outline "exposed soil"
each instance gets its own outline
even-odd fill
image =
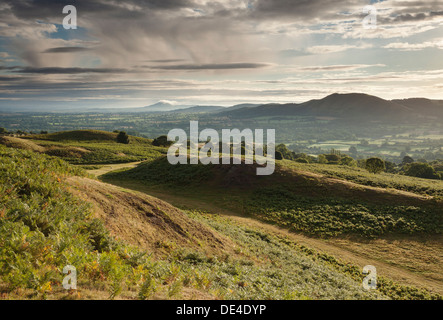
[[[0,136],[0,144],[2,144],[8,147],[10,147],[19,149],[28,150],[41,153],[45,151],[45,148],[34,143],[34,142],[15,137],[5,136]]]
[[[217,254],[224,253],[233,254],[235,245],[232,241],[201,224],[187,217],[182,211],[163,201],[142,193],[126,190],[88,178],[72,177],[67,179],[72,188],[72,192],[80,198],[93,204],[93,211],[96,217],[101,219],[114,236],[155,254],[166,252],[171,249],[185,247],[203,251],[209,254]]]

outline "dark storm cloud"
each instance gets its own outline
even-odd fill
[[[92,49],[85,47],[54,47],[56,48],[51,48],[44,51],[42,52],[45,53],[75,53],[79,52],[88,51]]]
[[[126,1],[129,3],[143,7],[146,6],[149,8],[166,10],[173,9],[188,7],[190,7],[194,5],[193,1],[187,0],[133,0],[131,1]]]
[[[379,16],[379,17],[378,21],[382,23],[396,23],[422,21],[433,19],[434,17],[443,15],[443,12],[422,12],[418,13],[407,13],[388,16],[389,17]]]
[[[20,18],[31,18],[44,20],[47,18],[59,17],[64,6],[69,5],[74,5],[78,11],[88,14],[97,14],[110,15],[114,14],[122,16],[132,10],[128,9],[132,6],[138,6],[148,10],[173,10],[191,6],[194,4],[189,0],[131,0],[111,2],[103,0],[97,0],[95,1],[87,0],[5,0],[3,2],[9,5],[13,14]]]
[[[78,74],[93,73],[110,74],[123,73],[127,73],[132,72],[128,69],[114,68],[81,68],[75,67],[71,68],[51,67],[35,68],[31,67],[27,67],[21,68],[15,67],[14,70],[15,73],[36,74]]]
[[[24,79],[24,77],[20,76],[0,76],[0,83],[3,82],[9,82],[13,81],[16,82],[23,81]]]
[[[269,66],[268,64],[254,63],[227,63],[223,64],[189,64],[173,65],[161,66],[151,67],[152,69],[169,70],[218,70],[241,69],[252,69],[261,68]]]
[[[346,15],[356,17],[364,15],[362,11],[363,7],[370,4],[370,1],[354,0],[331,0],[327,1],[321,0],[256,0],[252,8],[248,11],[247,16],[252,19],[286,20],[294,18],[294,22],[302,22],[309,23],[322,22],[327,23],[336,20],[342,20]],[[442,16],[443,5],[443,1],[427,1],[405,2],[397,1],[392,3],[392,10],[388,16],[379,13],[379,22],[384,23],[398,23],[412,21],[419,21],[432,19],[436,16]]]
[[[337,13],[351,9],[357,4],[358,5],[363,6],[362,1],[356,2],[357,1],[334,0],[327,1],[319,0],[257,0],[255,3],[251,12],[251,17],[275,19],[285,17],[296,17],[302,20],[319,19],[332,12]]]
[[[186,61],[185,59],[159,59],[157,60],[148,60],[145,62],[160,63],[170,63]]]
[[[210,1],[204,4],[191,0],[128,0],[111,2],[104,0],[16,0],[4,0],[14,15],[19,18],[34,19],[45,21],[56,18],[60,19],[62,8],[66,5],[74,5],[80,14],[102,18],[141,19],[155,12],[173,11],[185,8],[204,13],[202,16],[236,20],[245,19],[259,20],[264,19],[277,19],[296,18],[300,21],[335,19],[340,19],[340,13],[353,11],[357,9],[361,9],[371,2],[359,0],[257,0],[250,1],[248,6],[233,6],[231,1]],[[391,17],[394,22],[401,21],[421,20],[442,14],[442,3],[438,1],[428,1],[404,2],[398,1],[393,3],[394,7]],[[398,6],[398,12],[395,11]],[[194,19],[196,23],[198,19]]]
[[[106,74],[136,73],[140,70],[120,68],[84,68],[74,67],[70,68],[54,67],[44,67],[40,68],[30,67],[22,67],[14,66],[12,67],[0,67],[0,70],[4,70],[11,71],[15,73],[30,74],[85,74],[89,73]],[[146,69],[179,71],[206,70],[221,70],[244,69],[252,69],[263,68],[269,66],[268,64],[254,63],[225,63],[223,64],[186,64],[176,65],[154,66],[142,66]]]

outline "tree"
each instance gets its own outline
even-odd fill
[[[117,135],[117,142],[120,143],[125,144],[129,144],[130,140],[129,142],[129,137],[126,132],[122,131]]]
[[[323,164],[327,164],[328,162],[328,161],[325,155],[324,154],[320,154],[319,156],[318,154],[318,163]]]
[[[339,155],[335,154],[326,154],[325,156],[329,164],[339,164],[341,157]]]
[[[340,160],[340,165],[352,166],[356,166],[356,162],[352,157],[348,156],[342,156]]]
[[[279,151],[275,151],[275,159],[278,160],[283,160],[283,156],[281,152]]]
[[[385,161],[385,164],[386,172],[391,173],[397,173],[397,165],[393,162],[389,161]]]
[[[357,148],[355,146],[351,146],[349,149],[349,152],[351,156],[356,157],[358,153]]]
[[[372,173],[376,174],[384,171],[385,169],[385,163],[382,159],[374,157],[375,158],[370,158],[366,160],[366,169],[371,173]]]
[[[0,134],[7,134],[8,133],[6,129],[2,127],[0,127]]]
[[[406,155],[407,156],[404,156],[402,160],[402,164],[405,165],[411,163],[415,162],[413,161],[415,160],[411,157]]]
[[[294,156],[292,151],[288,149],[288,147],[284,144],[280,144],[276,146],[276,151],[279,151],[284,159],[294,160]]]
[[[366,159],[358,159],[357,162],[357,167],[362,168],[366,168]]]
[[[422,178],[431,179],[438,179],[442,178],[440,176],[435,170],[432,166],[426,163],[420,163],[416,162],[418,163],[409,163],[404,166],[404,171],[405,175]]]
[[[162,147],[168,147],[172,145],[173,143],[172,141],[168,141],[168,139],[166,135],[163,135],[159,137],[155,139],[154,139],[152,144],[153,146]]]

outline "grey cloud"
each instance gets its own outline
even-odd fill
[[[159,59],[157,60],[148,60],[145,62],[160,63],[170,63],[186,61],[186,59]]]
[[[351,10],[357,6],[363,6],[362,1],[329,0],[331,1],[313,0],[257,0],[254,5],[253,9],[250,13],[251,17],[260,18],[267,18],[271,19],[280,18],[294,18],[296,17],[301,20],[321,19],[326,16],[328,16],[332,13],[337,14],[341,12]]]
[[[15,67],[14,70],[15,73],[39,74],[73,74],[96,73],[102,73],[106,74],[119,73],[126,73],[130,72],[130,70],[119,68],[81,68],[75,67],[69,68],[53,67],[49,67],[37,68],[29,67],[19,68]]]
[[[256,63],[226,63],[222,64],[187,64],[175,65],[159,66],[151,67],[152,69],[171,70],[217,70],[240,69],[252,69],[263,68],[269,66],[268,64]]]
[[[83,47],[54,47],[56,48],[51,48],[44,51],[42,52],[45,53],[75,53],[80,52],[87,51],[91,50],[91,48]]]
[[[78,0],[74,1],[70,0],[5,0],[4,2],[10,6],[14,15],[21,18],[45,20],[48,18],[61,17],[63,6],[70,5],[74,5],[79,13],[90,14],[99,14],[124,17],[126,14],[133,17],[137,10],[131,10],[130,7],[139,6],[151,10],[173,10],[192,6],[193,2],[189,0],[129,0],[112,2],[104,0]]]
[[[366,67],[367,66],[359,65],[332,65],[330,66],[319,66],[305,67],[299,68],[299,70],[304,71],[331,71],[348,70],[352,70],[364,67]]]
[[[439,15],[439,12],[433,12],[435,13],[427,12],[421,12],[419,13],[407,13],[395,15],[392,15],[388,17],[379,16],[379,17],[378,21],[382,23],[392,23],[405,22],[418,21],[422,21],[427,20],[435,18],[434,17]]]

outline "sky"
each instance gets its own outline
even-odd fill
[[[322,98],[333,93],[361,92],[389,99],[417,97],[443,100],[443,0],[418,1],[414,0],[327,0],[122,0],[0,0],[0,107],[25,107],[37,111],[47,108],[74,109],[104,107],[141,107],[163,101],[179,105],[233,105],[241,103],[295,103]],[[77,15],[77,29],[65,29],[63,22],[71,12],[63,13],[65,5],[74,5]],[[368,11],[368,4],[375,10]]]

